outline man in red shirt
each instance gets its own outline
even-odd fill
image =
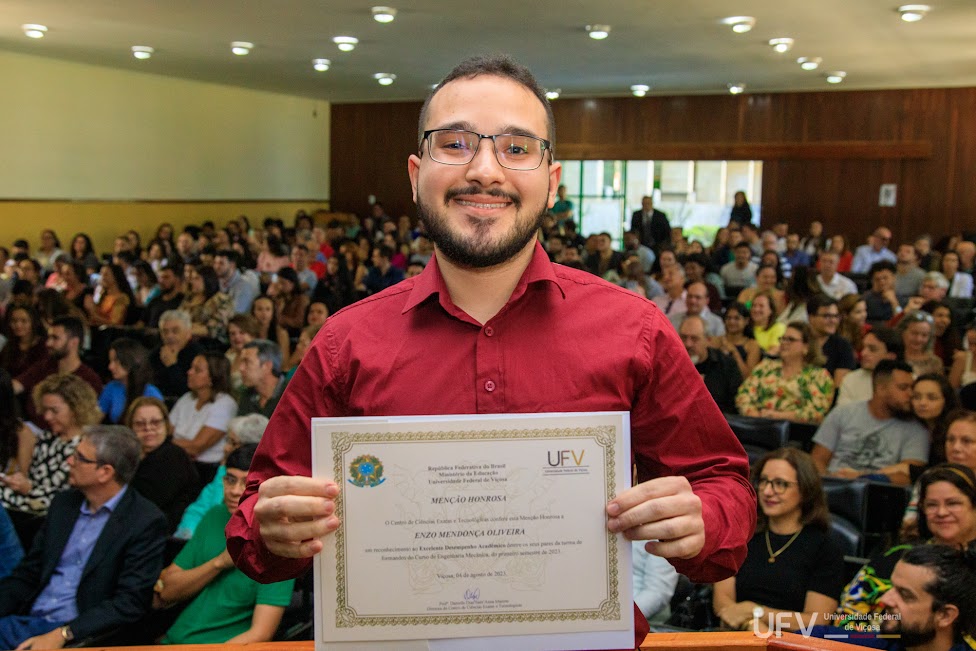
[[[756,508],[745,454],[706,389],[668,320],[649,301],[587,273],[552,264],[535,236],[548,207],[554,204],[562,166],[551,157],[554,128],[551,109],[530,72],[507,57],[475,58],[462,63],[439,85],[421,111],[418,155],[409,156],[408,170],[419,214],[435,247],[435,255],[423,272],[332,316],[320,331],[279,404],[253,462],[241,506],[227,527],[228,549],[240,569],[261,582],[279,581],[302,573],[340,523],[333,510],[340,486],[310,477],[310,418],[321,416],[630,411],[633,454],[640,484],[617,495],[606,507],[607,527],[634,540],[649,540],[647,551],[664,557],[695,581],[712,582],[734,575],[743,559],[754,528]],[[638,637],[648,629],[638,616]]]

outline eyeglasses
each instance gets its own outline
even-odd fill
[[[223,478],[223,484],[229,488],[233,488],[239,486],[246,487],[247,477],[242,477],[238,478],[229,474],[225,474]]]
[[[931,324],[934,322],[933,317],[928,313],[920,311],[914,311],[907,314],[902,318],[905,322],[925,322]]]
[[[96,459],[92,459],[88,458],[78,451],[76,450],[72,453],[72,457],[78,462],[97,465],[103,465]]]
[[[155,429],[160,427],[165,423],[165,419],[152,419],[150,420],[140,420],[131,422],[134,429]]]
[[[966,505],[962,500],[950,500],[941,503],[925,501],[922,505],[923,512],[938,512],[943,506],[947,510],[955,512],[965,509]]]
[[[799,484],[796,482],[792,482],[780,479],[773,479],[761,478],[754,483],[758,493],[764,491],[767,486],[772,486],[773,492],[777,494],[783,494],[790,486]]]
[[[552,146],[550,141],[529,135],[517,134],[506,134],[486,135],[464,130],[450,129],[436,129],[424,131],[423,139],[427,141],[429,156],[436,162],[448,165],[464,165],[470,163],[477,153],[483,139],[489,139],[493,142],[496,161],[504,168],[519,171],[535,170],[542,164],[546,150],[552,151]]]
[[[779,343],[792,343],[803,342],[802,338],[795,337],[784,335],[779,338]]]

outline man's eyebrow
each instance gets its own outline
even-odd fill
[[[533,131],[524,127],[513,125],[505,125],[495,134],[483,134],[486,135],[492,135],[505,134],[527,136],[535,138],[541,138],[541,136],[536,135]],[[463,130],[481,134],[480,132],[472,123],[465,121],[457,121],[444,124],[431,130],[449,129],[452,130]]]

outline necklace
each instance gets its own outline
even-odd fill
[[[769,530],[767,529],[765,533],[765,541],[768,553],[769,554],[768,563],[774,563],[776,558],[781,554],[795,541],[802,531],[802,526],[780,549],[775,552],[773,552],[770,540]]]

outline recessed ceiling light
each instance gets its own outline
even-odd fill
[[[810,71],[815,70],[819,67],[822,62],[822,57],[801,57],[797,59],[797,62],[801,67],[804,70]]]
[[[897,10],[900,14],[903,21],[910,22],[916,22],[922,20],[931,9],[932,6],[920,4],[901,5]]]
[[[737,83],[731,83],[727,86],[730,94],[736,95],[744,92],[746,87],[744,83],[739,82]]]
[[[147,46],[132,46],[131,51],[132,49],[133,56],[138,59],[143,60],[149,59],[154,53],[154,48]]]
[[[321,72],[329,70],[331,63],[330,59],[322,58],[317,58],[312,60],[314,70]]]
[[[845,79],[848,74],[844,71],[835,71],[826,73],[826,79],[828,83],[835,84],[841,83]]]
[[[239,41],[235,41],[231,43],[231,50],[233,54],[240,56],[244,56],[250,53],[250,51],[254,48],[254,44],[250,42]]]
[[[375,21],[382,23],[390,23],[395,19],[397,12],[395,8],[383,6],[372,7],[372,14]]]
[[[397,77],[394,73],[375,73],[373,76],[378,82],[381,85],[388,86],[394,83]]]
[[[353,50],[359,42],[357,38],[348,36],[335,36],[333,41],[341,51],[348,52]]]
[[[793,47],[794,39],[787,37],[770,39],[768,43],[778,53],[784,53],[788,51]]]
[[[559,98],[561,91],[560,89],[554,89],[552,90],[547,90],[545,93],[546,98],[549,100],[554,100]]]
[[[731,26],[732,30],[737,33],[745,33],[750,31],[756,24],[756,19],[751,16],[733,16],[722,19],[722,24]]]
[[[611,29],[610,25],[587,25],[586,30],[591,38],[595,40],[602,40],[607,38]]]
[[[650,86],[643,84],[634,84],[636,85],[631,85],[630,89],[633,95],[637,97],[644,97],[649,90],[650,90]]]
[[[25,24],[21,26],[25,35],[30,38],[39,39],[44,37],[49,29],[46,26],[38,24]]]

